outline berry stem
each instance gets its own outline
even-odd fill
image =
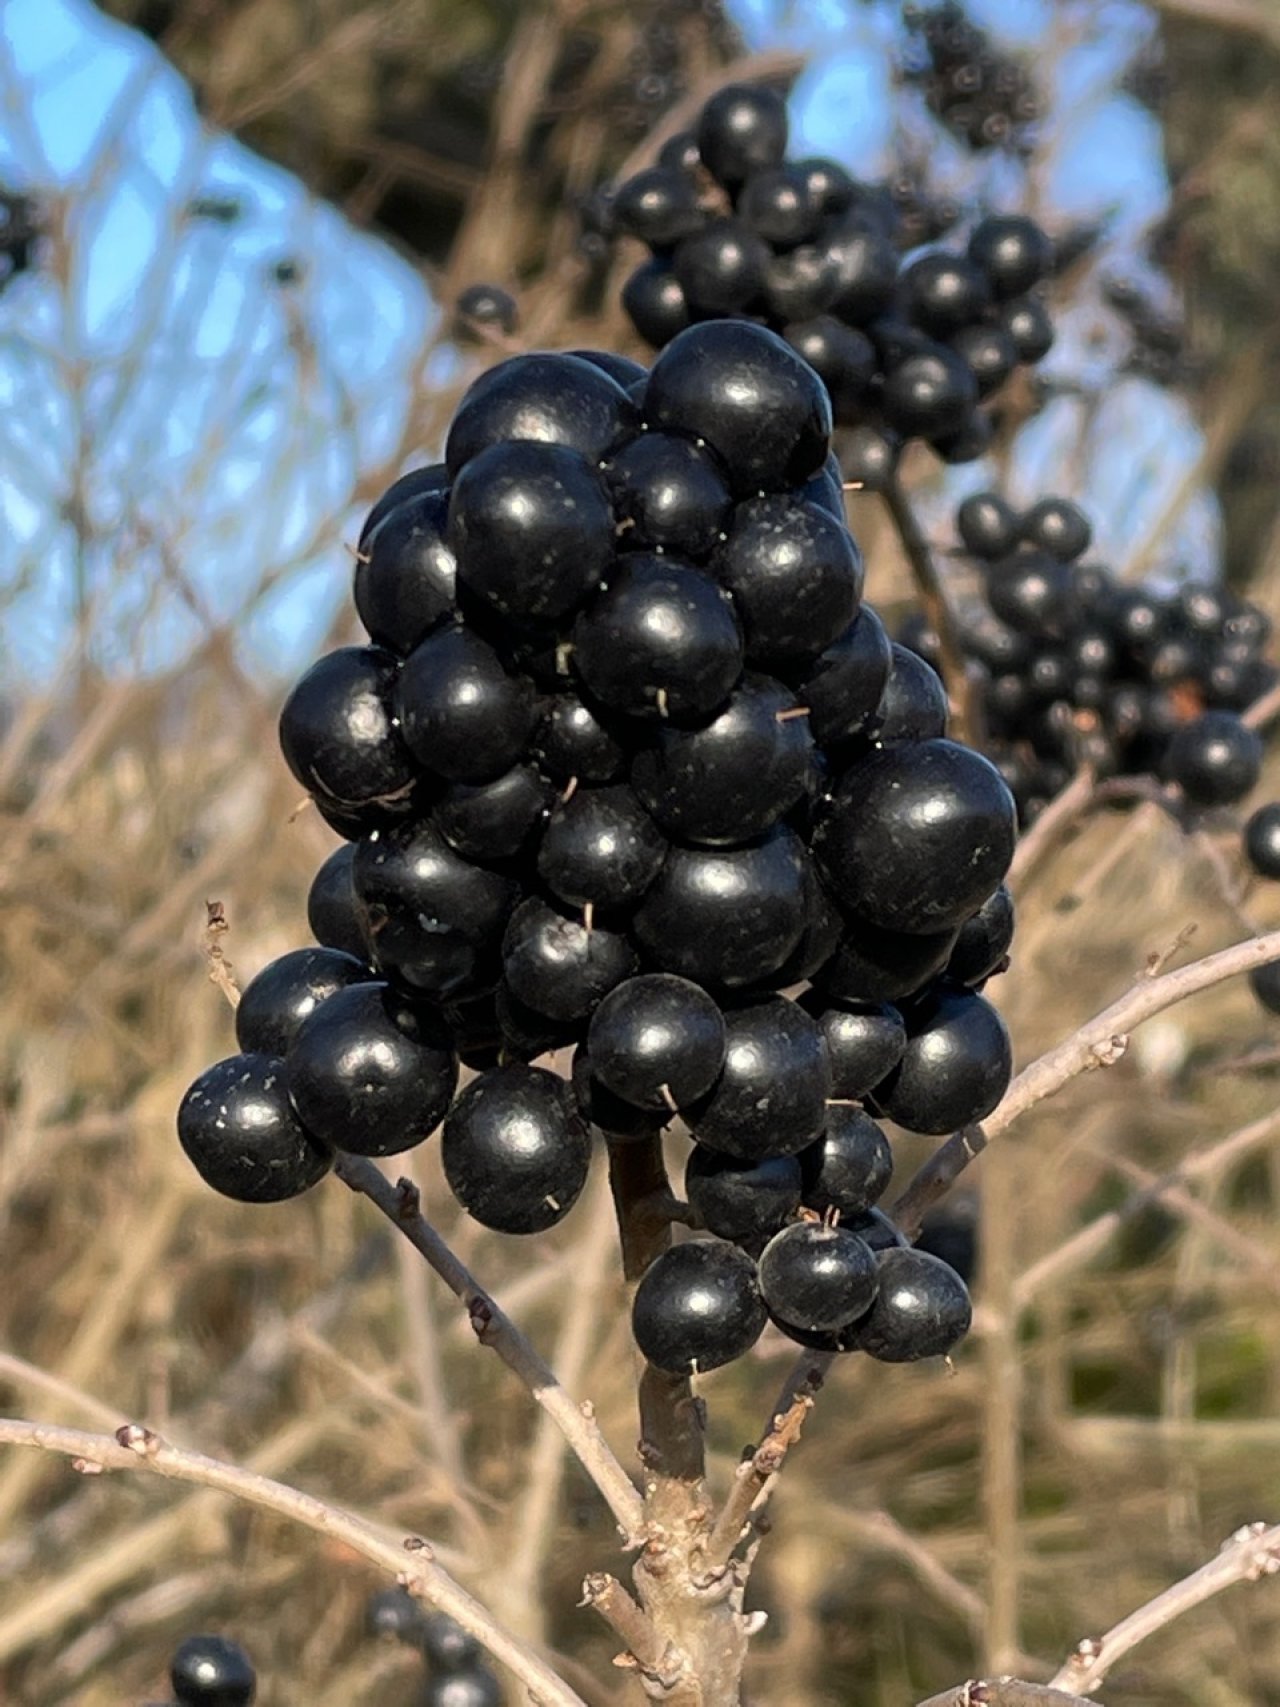
[[[792,1445],[798,1440],[814,1401],[810,1393],[798,1392],[786,1411],[774,1416],[760,1444],[738,1467],[733,1485],[717,1518],[707,1545],[706,1558],[709,1569],[726,1566],[747,1532],[757,1508],[763,1505]]]
[[[630,1479],[604,1440],[593,1415],[573,1400],[540,1355],[418,1210],[416,1190],[404,1191],[389,1181],[370,1160],[342,1153],[334,1171],[350,1188],[367,1197],[420,1253],[467,1308],[479,1341],[497,1353],[557,1424],[568,1443],[609,1506],[627,1540],[638,1535],[643,1523],[642,1503]]]
[[[905,489],[896,473],[883,484],[882,496],[908,562],[927,619],[938,635],[942,678],[951,704],[955,739],[980,745],[980,710],[958,638],[953,614],[927,539],[918,522]]]
[[[924,1214],[951,1189],[970,1162],[1023,1114],[1083,1072],[1119,1060],[1133,1028],[1184,999],[1255,968],[1280,959],[1280,930],[1239,942],[1219,952],[1154,978],[1144,974],[1128,992],[1018,1074],[997,1109],[980,1125],[965,1128],[949,1137],[911,1180],[891,1211],[894,1221],[909,1239],[917,1237]]]

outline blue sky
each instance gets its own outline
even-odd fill
[[[65,200],[65,276],[29,275],[0,297],[0,616],[0,666],[6,677],[46,675],[65,648],[79,587],[94,590],[95,653],[111,667],[156,667],[182,655],[209,620],[231,621],[265,568],[278,583],[238,631],[247,662],[293,669],[311,653],[348,581],[346,497],[361,470],[378,462],[399,437],[419,356],[437,320],[421,278],[386,246],[352,229],[288,175],[201,125],[182,80],[149,44],[79,0],[7,0],[0,52],[0,180]],[[972,14],[1031,50],[1061,120],[1051,128],[1038,191],[1053,217],[1114,211],[1113,255],[1125,258],[1167,195],[1158,127],[1140,107],[1113,92],[1116,73],[1152,30],[1150,14],[1134,0],[971,0]],[[1000,168],[976,182],[972,164],[922,111],[891,102],[889,67],[898,6],[825,0],[737,0],[738,15],[753,45],[792,44],[812,54],[792,104],[796,148],[833,154],[869,177],[891,160],[895,122],[928,139],[934,171],[945,186],[1014,207],[1027,193],[1021,172]],[[1116,559],[1134,548],[1200,444],[1188,411],[1151,386],[1126,382],[1085,432],[1079,408],[1064,399],[1027,429],[1010,473],[1015,498],[1073,489],[1101,520],[1101,545]],[[1190,506],[1172,551],[1201,575],[1214,572],[1218,547],[1216,507],[1204,496]],[[1088,297],[1064,320],[1052,366],[1087,373],[1100,302]],[[990,478],[980,465],[941,476],[924,509],[939,528],[956,497]],[[194,195],[235,197],[243,211],[232,226],[183,217]],[[64,518],[69,498],[86,504],[99,539],[78,560]],[[303,263],[299,284],[276,284],[273,268],[286,258]]]

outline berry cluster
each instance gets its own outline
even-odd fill
[[[1026,822],[1086,764],[1100,776],[1150,774],[1178,783],[1192,808],[1235,804],[1254,787],[1260,771],[1262,743],[1238,714],[1276,681],[1276,670],[1263,656],[1271,625],[1259,608],[1220,588],[1195,584],[1173,592],[1117,583],[1104,568],[1081,562],[1092,535],[1086,515],[1069,499],[1047,498],[1020,514],[992,492],[965,499],[956,514],[961,546],[980,569],[982,603],[960,617],[957,639],[981,678],[981,707],[988,751],[1013,792]],[[934,665],[940,660],[938,638],[925,627],[913,627],[903,638]]]
[[[336,1149],[382,1157],[414,1147],[443,1122],[442,1167],[457,1201],[488,1228],[527,1235],[558,1223],[585,1186],[594,1128],[619,1142],[654,1136],[678,1114],[694,1137],[689,1200],[713,1240],[683,1245],[655,1264],[635,1302],[638,1343],[663,1368],[712,1367],[746,1350],[770,1313],[797,1337],[901,1359],[947,1350],[969,1320],[964,1286],[947,1266],[905,1247],[874,1205],[890,1173],[889,1145],[864,1105],[914,1131],[941,1135],[989,1113],[1010,1078],[1009,1040],[995,1010],[974,989],[1002,962],[1013,926],[1003,880],[1015,841],[1015,802],[987,759],[945,739],[947,707],[934,673],[889,638],[862,596],[863,568],[829,459],[830,407],[822,381],[785,341],[758,325],[725,319],[687,329],[646,372],[607,354],[524,354],[490,368],[462,398],[441,465],[404,476],[373,508],[361,538],[354,599],[371,641],[323,657],[290,693],[279,723],[285,760],[347,845],[329,858],[313,885],[308,916],[320,946],[286,953],[247,986],[235,1017],[240,1053],[203,1073],[181,1104],[178,1136],[205,1180],[231,1196],[263,1201],[300,1193],[324,1173]],[[567,1045],[577,1048],[570,1083],[532,1061]],[[459,1060],[476,1074],[458,1093]]]
[[[1022,150],[1028,144],[1028,126],[1040,115],[1041,103],[1032,77],[1021,61],[1000,52],[985,31],[970,20],[956,0],[945,0],[940,4],[925,8],[907,4],[903,16],[911,36],[901,72],[902,82],[920,89],[930,110],[948,130],[974,152],[1000,147]]]
[[[175,1652],[170,1665],[170,1681],[174,1699],[163,1707],[251,1707],[256,1695],[257,1681],[255,1670],[245,1650],[233,1640],[217,1635],[196,1635],[186,1639]]]
[[[786,103],[768,88],[734,85],[708,100],[693,131],[671,139],[654,165],[620,184],[610,206],[613,231],[645,242],[652,254],[627,279],[621,299],[638,333],[657,349],[698,321],[728,315],[756,320],[776,331],[817,370],[829,391],[836,424],[856,428],[868,442],[857,450],[857,478],[867,478],[862,464],[890,468],[902,442],[924,438],[948,461],[972,460],[988,447],[993,427],[981,405],[1001,387],[1018,364],[1039,362],[1052,343],[1052,326],[1036,290],[1053,266],[1052,244],[1032,219],[994,215],[977,223],[963,252],[929,251],[902,262],[898,246],[904,221],[921,215],[915,191],[862,185],[831,159],[786,160]],[[912,230],[908,242],[937,233]]]
[[[393,1588],[373,1594],[368,1605],[367,1618],[370,1634],[385,1640],[402,1642],[422,1655],[426,1670],[426,1685],[418,1699],[419,1707],[502,1707],[503,1691],[480,1644],[447,1614],[428,1611],[403,1588]]]

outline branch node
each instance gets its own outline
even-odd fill
[[[154,1458],[161,1445],[160,1437],[152,1431],[137,1423],[128,1423],[117,1429],[115,1436],[117,1443],[123,1448],[142,1458]]]
[[[421,1195],[417,1184],[409,1178],[401,1176],[395,1185],[397,1216],[403,1222],[410,1222],[421,1213]]]

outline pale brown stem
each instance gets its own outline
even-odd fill
[[[791,1447],[799,1438],[814,1401],[808,1393],[800,1393],[784,1413],[775,1415],[759,1446],[738,1468],[733,1485],[717,1518],[707,1543],[705,1559],[711,1569],[726,1566],[747,1531],[753,1512],[766,1499]]]
[[[656,1680],[668,1675],[670,1660],[668,1647],[645,1612],[617,1579],[606,1573],[592,1573],[584,1579],[582,1605],[589,1607],[606,1621],[623,1642],[626,1653],[638,1668]]]
[[[1019,837],[1006,882],[1016,896],[1029,880],[1032,873],[1058,844],[1072,826],[1087,810],[1093,798],[1096,778],[1092,768],[1083,767],[1066,787],[1051,801],[1029,829]]]
[[[1084,1639],[1051,1681],[1053,1687],[1090,1695],[1125,1654],[1206,1600],[1239,1582],[1253,1582],[1280,1572],[1280,1527],[1254,1523],[1237,1530],[1224,1545],[1217,1557],[1136,1610],[1099,1639]]]
[[[1051,1687],[1024,1682],[1018,1679],[1005,1677],[983,1680],[973,1680],[920,1703],[918,1707],[1081,1707],[1082,1697]]]
[[[409,1181],[393,1186],[369,1159],[341,1153],[334,1171],[345,1183],[368,1198],[414,1246],[466,1307],[479,1342],[495,1351],[555,1421],[592,1481],[607,1502],[627,1542],[639,1534],[643,1521],[643,1504],[631,1481],[605,1441],[590,1407],[575,1403],[543,1359],[420,1212],[417,1191]]]
[[[0,1444],[31,1447],[70,1458],[80,1474],[142,1470],[169,1479],[218,1490],[331,1537],[394,1576],[419,1598],[452,1617],[525,1685],[533,1699],[547,1707],[583,1707],[582,1699],[564,1684],[534,1652],[509,1634],[437,1563],[428,1544],[411,1536],[398,1545],[361,1517],[273,1479],[211,1457],[176,1449],[139,1424],[125,1424],[113,1437],[17,1419],[0,1419]]]

